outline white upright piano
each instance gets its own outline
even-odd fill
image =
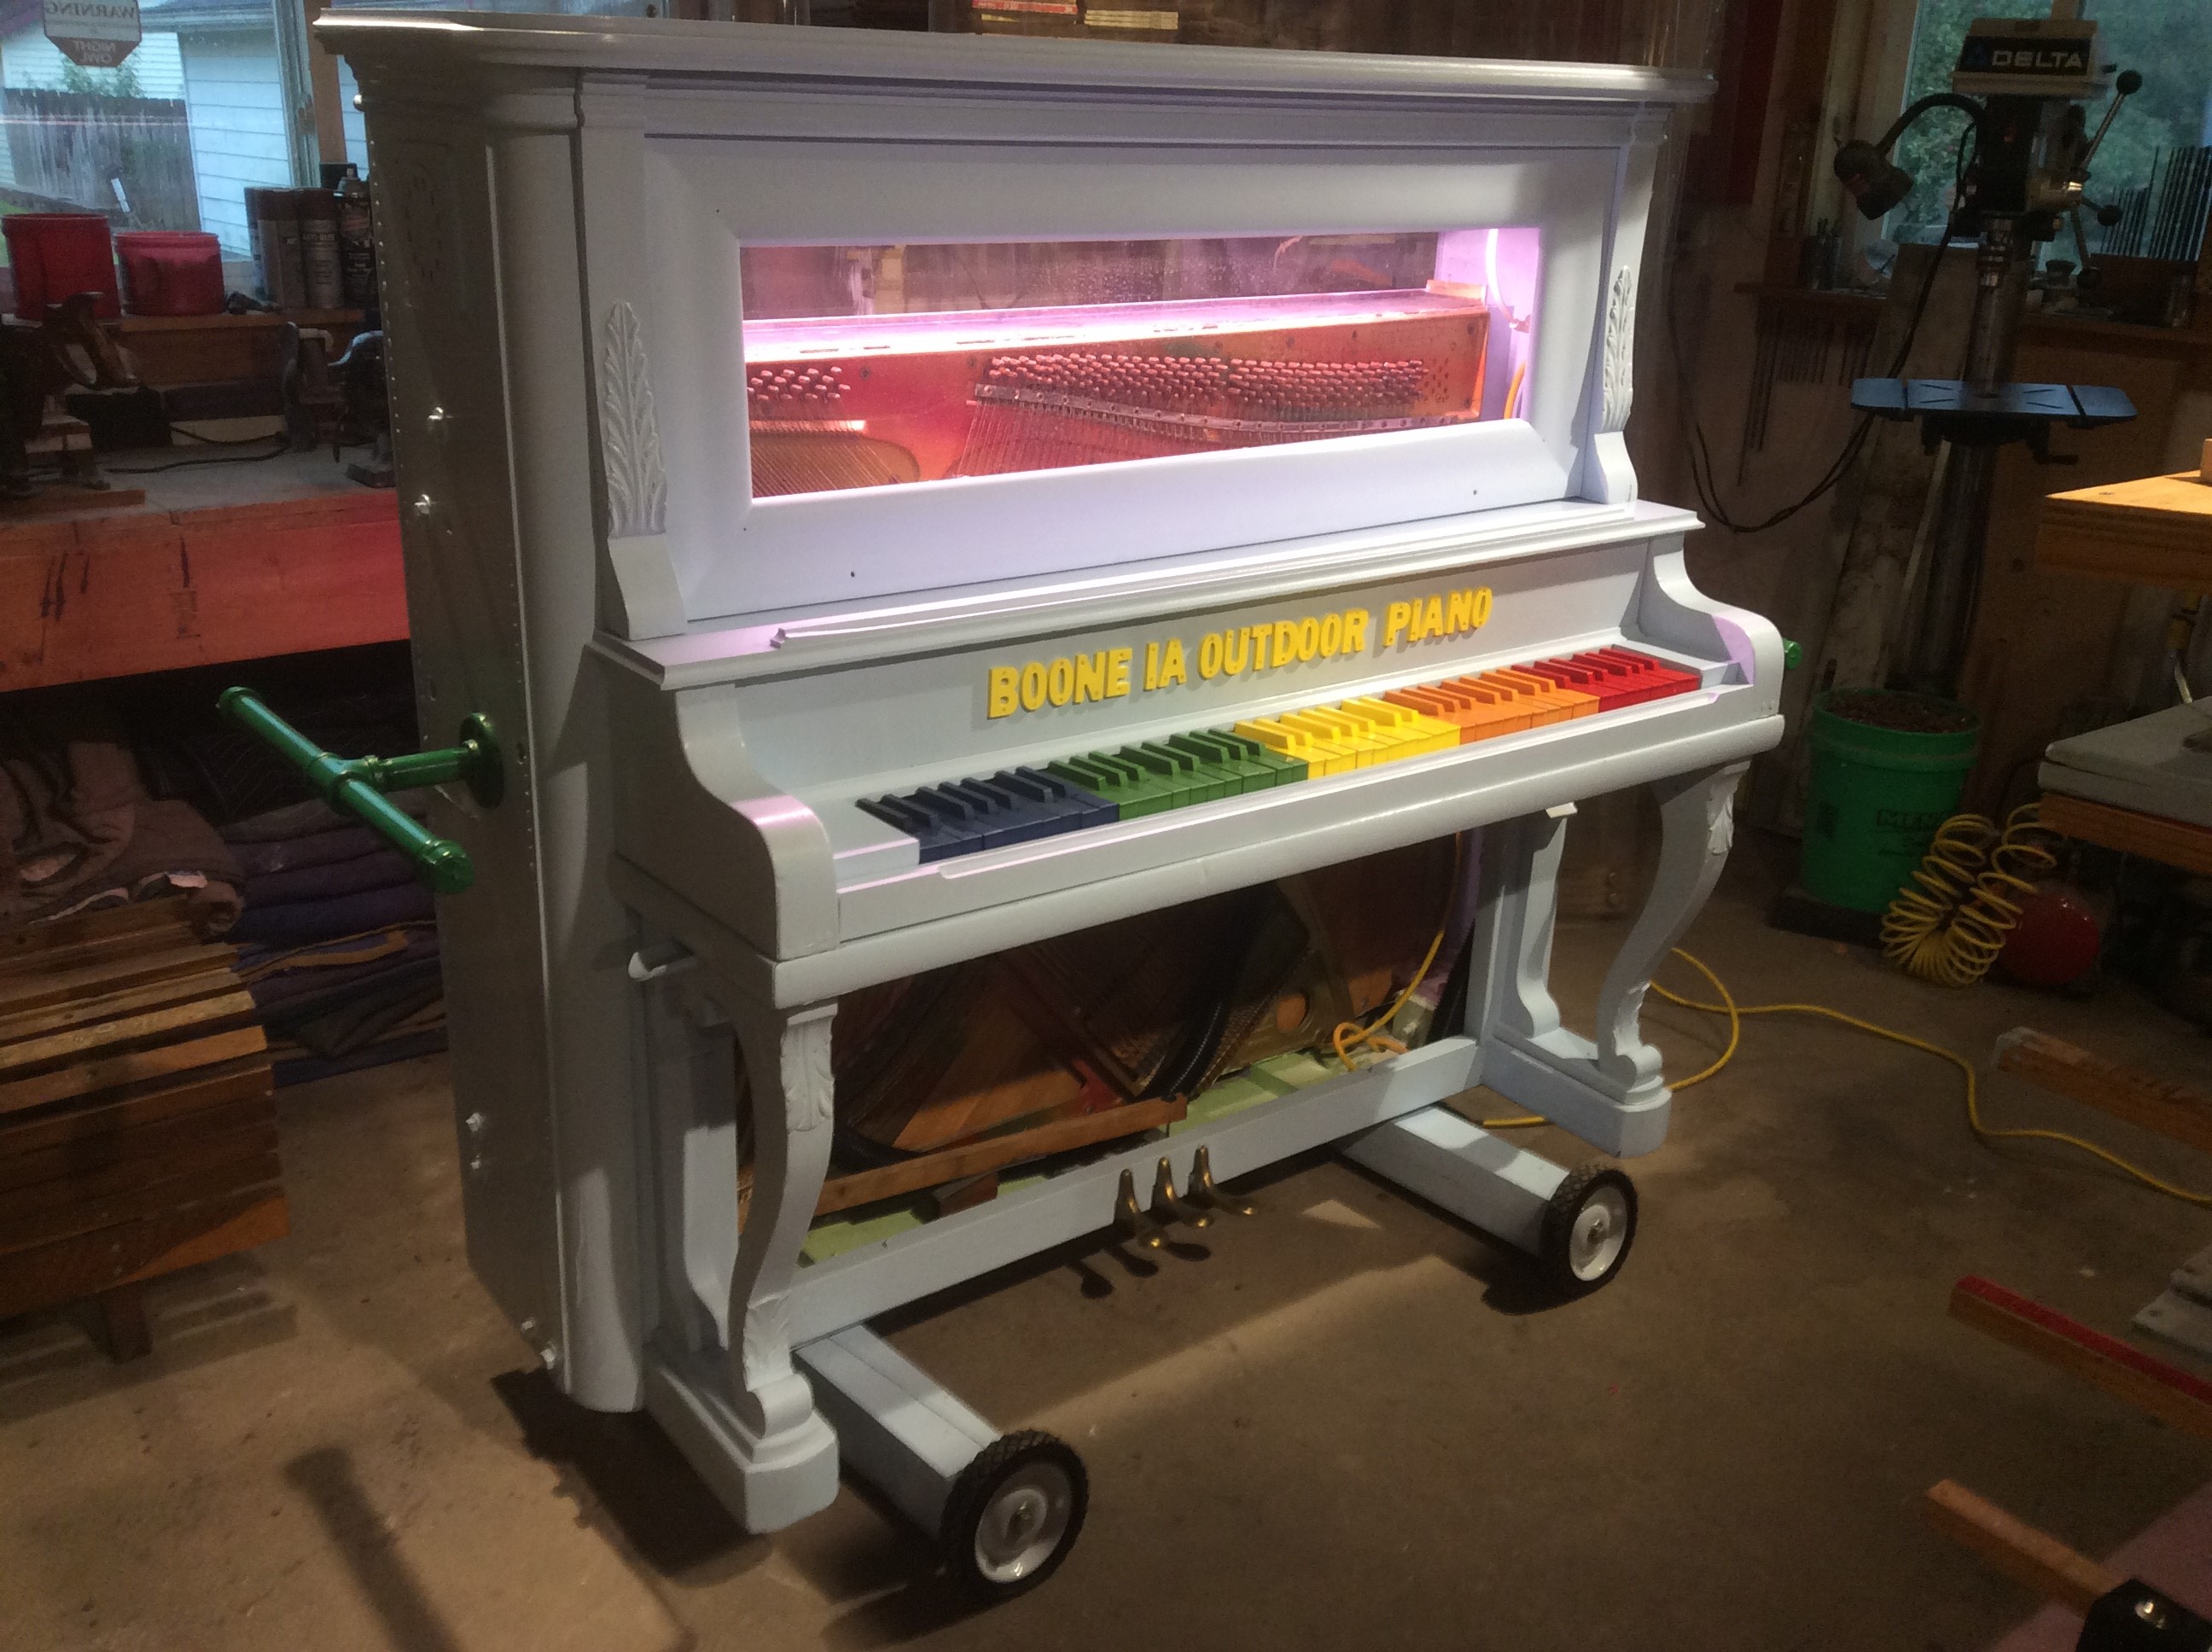
[[[1647,216],[1664,123],[1702,79],[1610,66],[1431,61],[591,18],[327,12],[315,27],[360,79],[374,182],[415,662],[426,735],[480,713],[503,741],[507,794],[489,809],[454,788],[435,824],[467,849],[477,884],[440,907],[472,1263],[566,1393],[587,1407],[649,1410],[748,1528],[780,1528],[830,1501],[842,1460],[941,1539],[956,1576],[989,1595],[1029,1588],[1058,1564],[1083,1520],[1084,1468],[1060,1441],[998,1432],[867,1330],[870,1318],[1085,1234],[1174,1218],[1179,1198],[1324,1144],[1528,1252],[1566,1291],[1604,1283],[1626,1253],[1634,1193],[1618,1169],[1570,1172],[1438,1105],[1480,1081],[1616,1157],[1661,1145],[1669,1091],[1638,1020],[1650,973],[1709,893],[1729,847],[1731,795],[1748,759],[1777,742],[1783,644],[1765,619],[1704,598],[1684,571],[1687,513],[1640,499],[1625,447]],[[1463,1024],[1267,1103],[1079,1156],[998,1198],[811,1264],[802,1255],[834,1134],[830,1036],[841,995],[926,969],[1454,833],[1480,861]],[[1623,938],[1588,1036],[1564,1027],[1547,986],[1561,835],[1576,799],[1636,784],[1655,790],[1665,829],[1656,888]],[[740,1232],[739,1138],[753,1175]]]

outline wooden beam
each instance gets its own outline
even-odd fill
[[[182,1078],[159,1077],[74,1108],[18,1118],[0,1117],[0,1157],[32,1154],[72,1144],[92,1142],[113,1133],[131,1131],[156,1122],[255,1098],[273,1108],[271,1069],[264,1052],[188,1072]],[[98,1158],[100,1149],[86,1149]]]
[[[172,976],[117,990],[103,990],[70,1000],[0,1015],[0,1044],[80,1029],[114,1018],[229,993],[237,990],[238,977],[227,961],[218,961],[215,966],[193,974]]]
[[[289,1233],[289,1213],[281,1188],[269,1187],[110,1228],[83,1233],[0,1260],[0,1319],[74,1300],[129,1282],[146,1279],[270,1242]]]
[[[1995,1045],[1996,1068],[2019,1075],[2040,1087],[2202,1151],[2212,1152],[2212,1093],[2154,1075],[2124,1063],[2101,1057],[2023,1025],[2000,1036]]]
[[[2039,805],[2041,824],[2068,837],[2138,855],[2201,875],[2212,875],[2212,829],[2054,792],[2045,792]]]
[[[1929,1524],[2032,1592],[2078,1613],[2086,1613],[2094,1602],[2126,1580],[1954,1482],[1946,1479],[1925,1492],[1922,1509]]]
[[[2212,1440],[2212,1386],[2180,1369],[1986,1279],[1969,1275],[1956,1283],[1950,1301],[1951,1315],[2131,1404],[2149,1415],[2199,1439]]]
[[[27,1075],[36,1070],[68,1064],[73,1072],[78,1065],[158,1041],[165,1042],[193,1032],[207,1033],[252,1018],[255,1007],[251,994],[233,986],[232,990],[58,1030],[0,1044],[0,1075]]]
[[[52,1210],[17,1212],[12,1199],[7,1214],[0,1214],[0,1253],[28,1250],[85,1234],[158,1218],[172,1212],[182,1212],[247,1190],[274,1187],[282,1175],[276,1153],[273,1151]],[[13,1266],[0,1256],[0,1266]]]
[[[0,1114],[93,1094],[110,1087],[180,1072],[266,1050],[265,1036],[258,1025],[249,1025],[203,1038],[102,1057],[81,1065],[0,1085]]]
[[[832,1178],[825,1182],[817,1206],[817,1216],[865,1205],[1172,1124],[1186,1116],[1187,1101],[1178,1097],[1133,1102],[1002,1137],[994,1137],[921,1156],[886,1167]]]
[[[30,1151],[11,1152],[5,1133],[0,1133],[0,1203],[15,1191],[58,1181],[75,1185],[76,1179],[106,1172],[117,1166],[139,1166],[141,1178],[149,1180],[179,1153],[190,1151],[201,1139],[255,1126],[265,1126],[274,1138],[276,1114],[273,1096],[267,1092],[265,1068],[260,1090],[216,1107],[200,1108],[131,1127],[80,1136]]]

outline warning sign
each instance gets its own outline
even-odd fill
[[[44,33],[70,61],[87,68],[112,68],[120,65],[139,45],[142,36],[139,0],[43,0]]]

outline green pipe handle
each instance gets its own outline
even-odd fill
[[[465,780],[480,804],[495,806],[503,790],[501,756],[489,719],[475,714],[464,721],[459,746],[397,756],[344,759],[321,750],[245,686],[233,686],[218,696],[219,710],[276,750],[324,801],[378,832],[410,859],[422,880],[440,894],[459,894],[473,882],[473,864],[461,845],[431,833],[382,795],[386,790]]]

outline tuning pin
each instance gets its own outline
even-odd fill
[[[1159,1249],[1164,1244],[1164,1236],[1152,1224],[1138,1204],[1133,1172],[1124,1169],[1121,1175],[1115,1206],[1114,1225],[1122,1236],[1150,1249]]]
[[[1211,1226],[1213,1218],[1211,1213],[1184,1202],[1177,1197],[1173,1183],[1170,1159],[1164,1156],[1158,1159],[1152,1198],[1151,1211],[1156,1220],[1180,1222],[1194,1228]]]
[[[1230,1210],[1245,1217],[1257,1214],[1257,1207],[1226,1192],[1214,1181],[1208,1147],[1201,1145],[1196,1151],[1189,1183],[1189,1190],[1192,1197],[1211,1206]]]

